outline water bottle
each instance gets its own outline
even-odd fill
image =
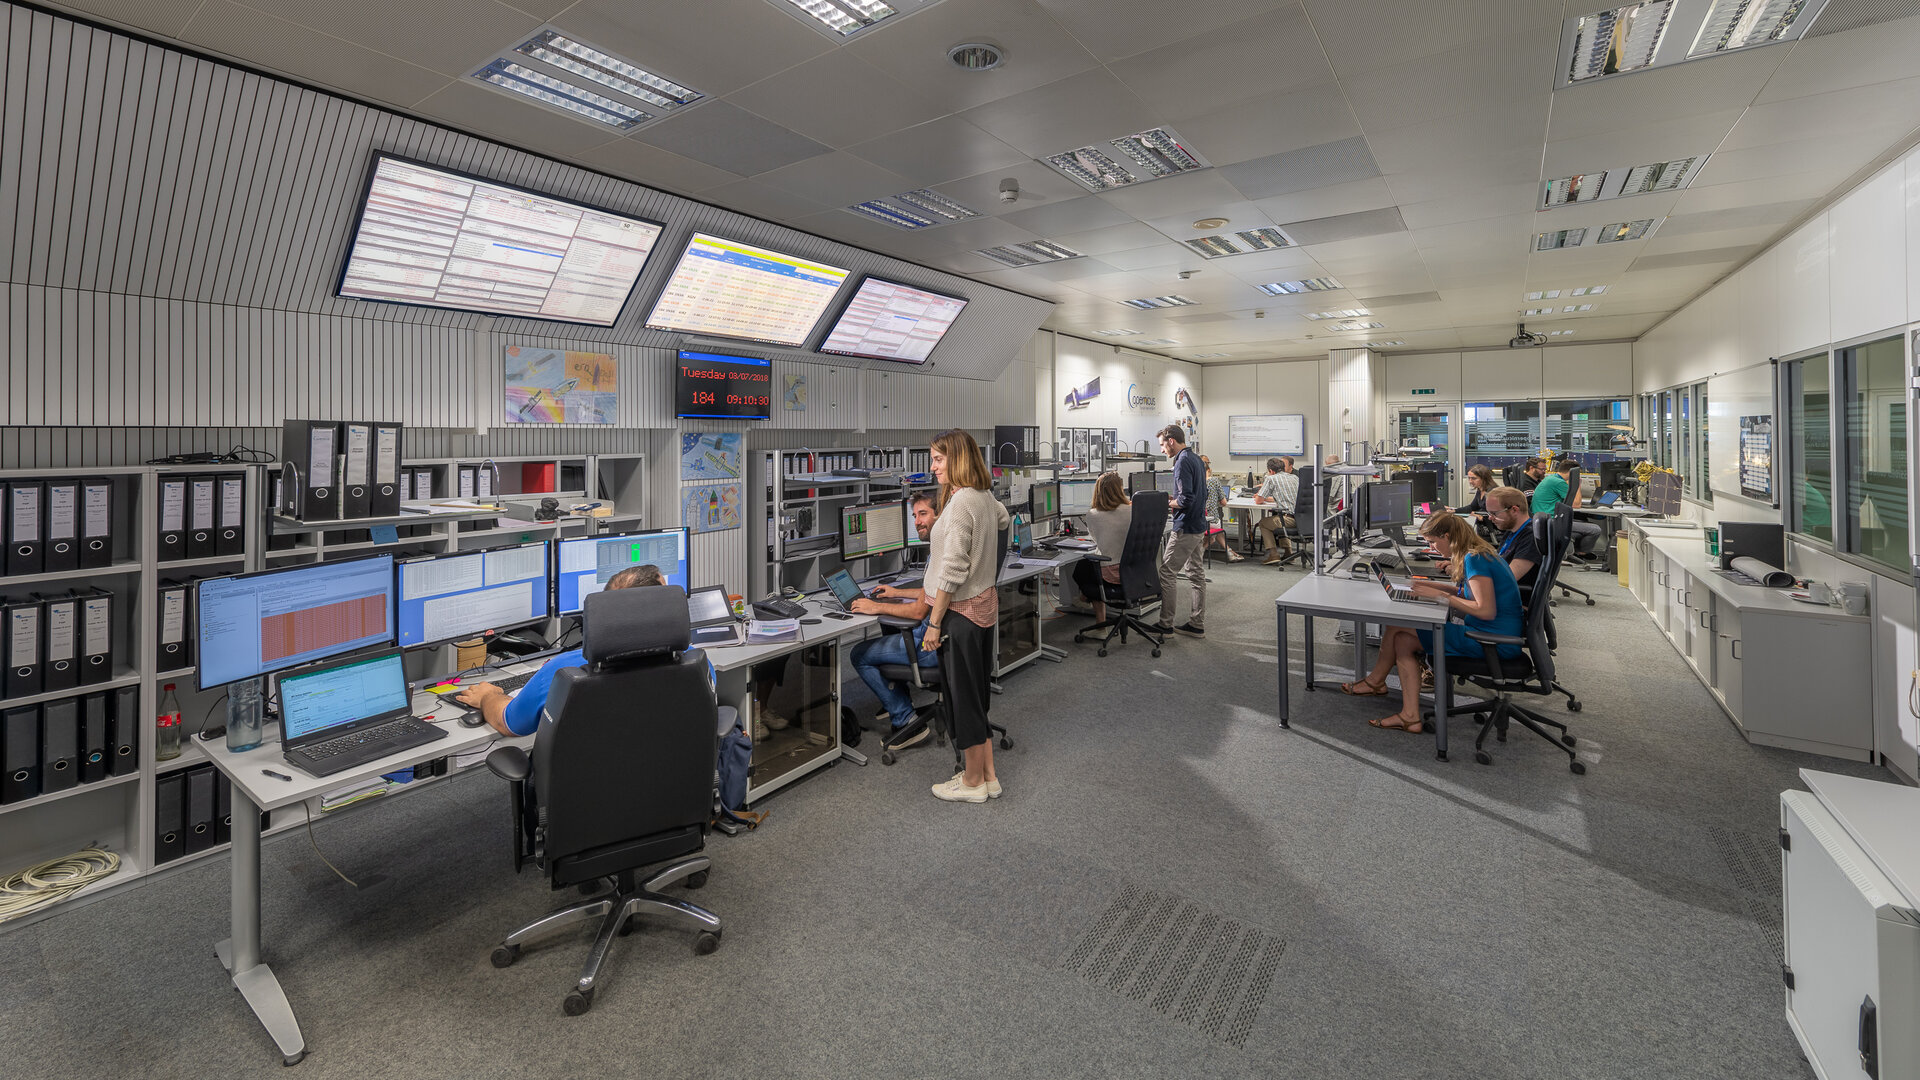
[[[163,696],[156,722],[157,735],[156,760],[163,761],[177,758],[182,754],[181,735],[181,712],[175,691],[175,683],[164,684]]]
[[[1009,546],[1011,550],[1018,551],[1026,546],[1023,531],[1023,520],[1020,513],[1016,512],[1011,515],[1009,530]]]
[[[229,690],[227,712],[226,741],[229,752],[242,752],[259,746],[263,740],[263,716],[262,681],[258,678],[248,678],[235,683]]]

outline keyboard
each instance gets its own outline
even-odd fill
[[[447,730],[409,716],[328,740],[285,751],[286,761],[318,777],[328,776],[389,755],[447,737]]]
[[[510,694],[526,684],[538,671],[536,670],[526,672],[499,680],[486,680],[491,682],[502,690]]]

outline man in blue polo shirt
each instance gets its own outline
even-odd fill
[[[1175,423],[1159,431],[1160,448],[1172,462],[1175,485],[1169,508],[1171,516],[1160,568],[1161,608],[1157,630],[1170,633],[1176,627],[1172,624],[1176,576],[1185,576],[1190,583],[1191,605],[1188,622],[1178,626],[1179,631],[1203,638],[1206,582],[1204,555],[1207,527],[1205,512],[1205,471],[1198,457],[1186,445],[1184,429]]]

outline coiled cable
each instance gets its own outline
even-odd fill
[[[121,860],[117,854],[100,848],[90,847],[70,855],[23,869],[0,880],[0,922],[5,922],[62,901],[84,888],[117,872]]]

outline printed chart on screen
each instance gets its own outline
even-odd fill
[[[660,225],[396,159],[379,157],[338,292],[344,297],[611,326],[629,295],[661,230]]]
[[[826,353],[917,363],[924,363],[967,305],[965,300],[870,277],[864,280],[819,350]]]
[[[802,345],[849,274],[847,270],[696,232],[647,321],[650,328],[713,335],[787,345]]]

